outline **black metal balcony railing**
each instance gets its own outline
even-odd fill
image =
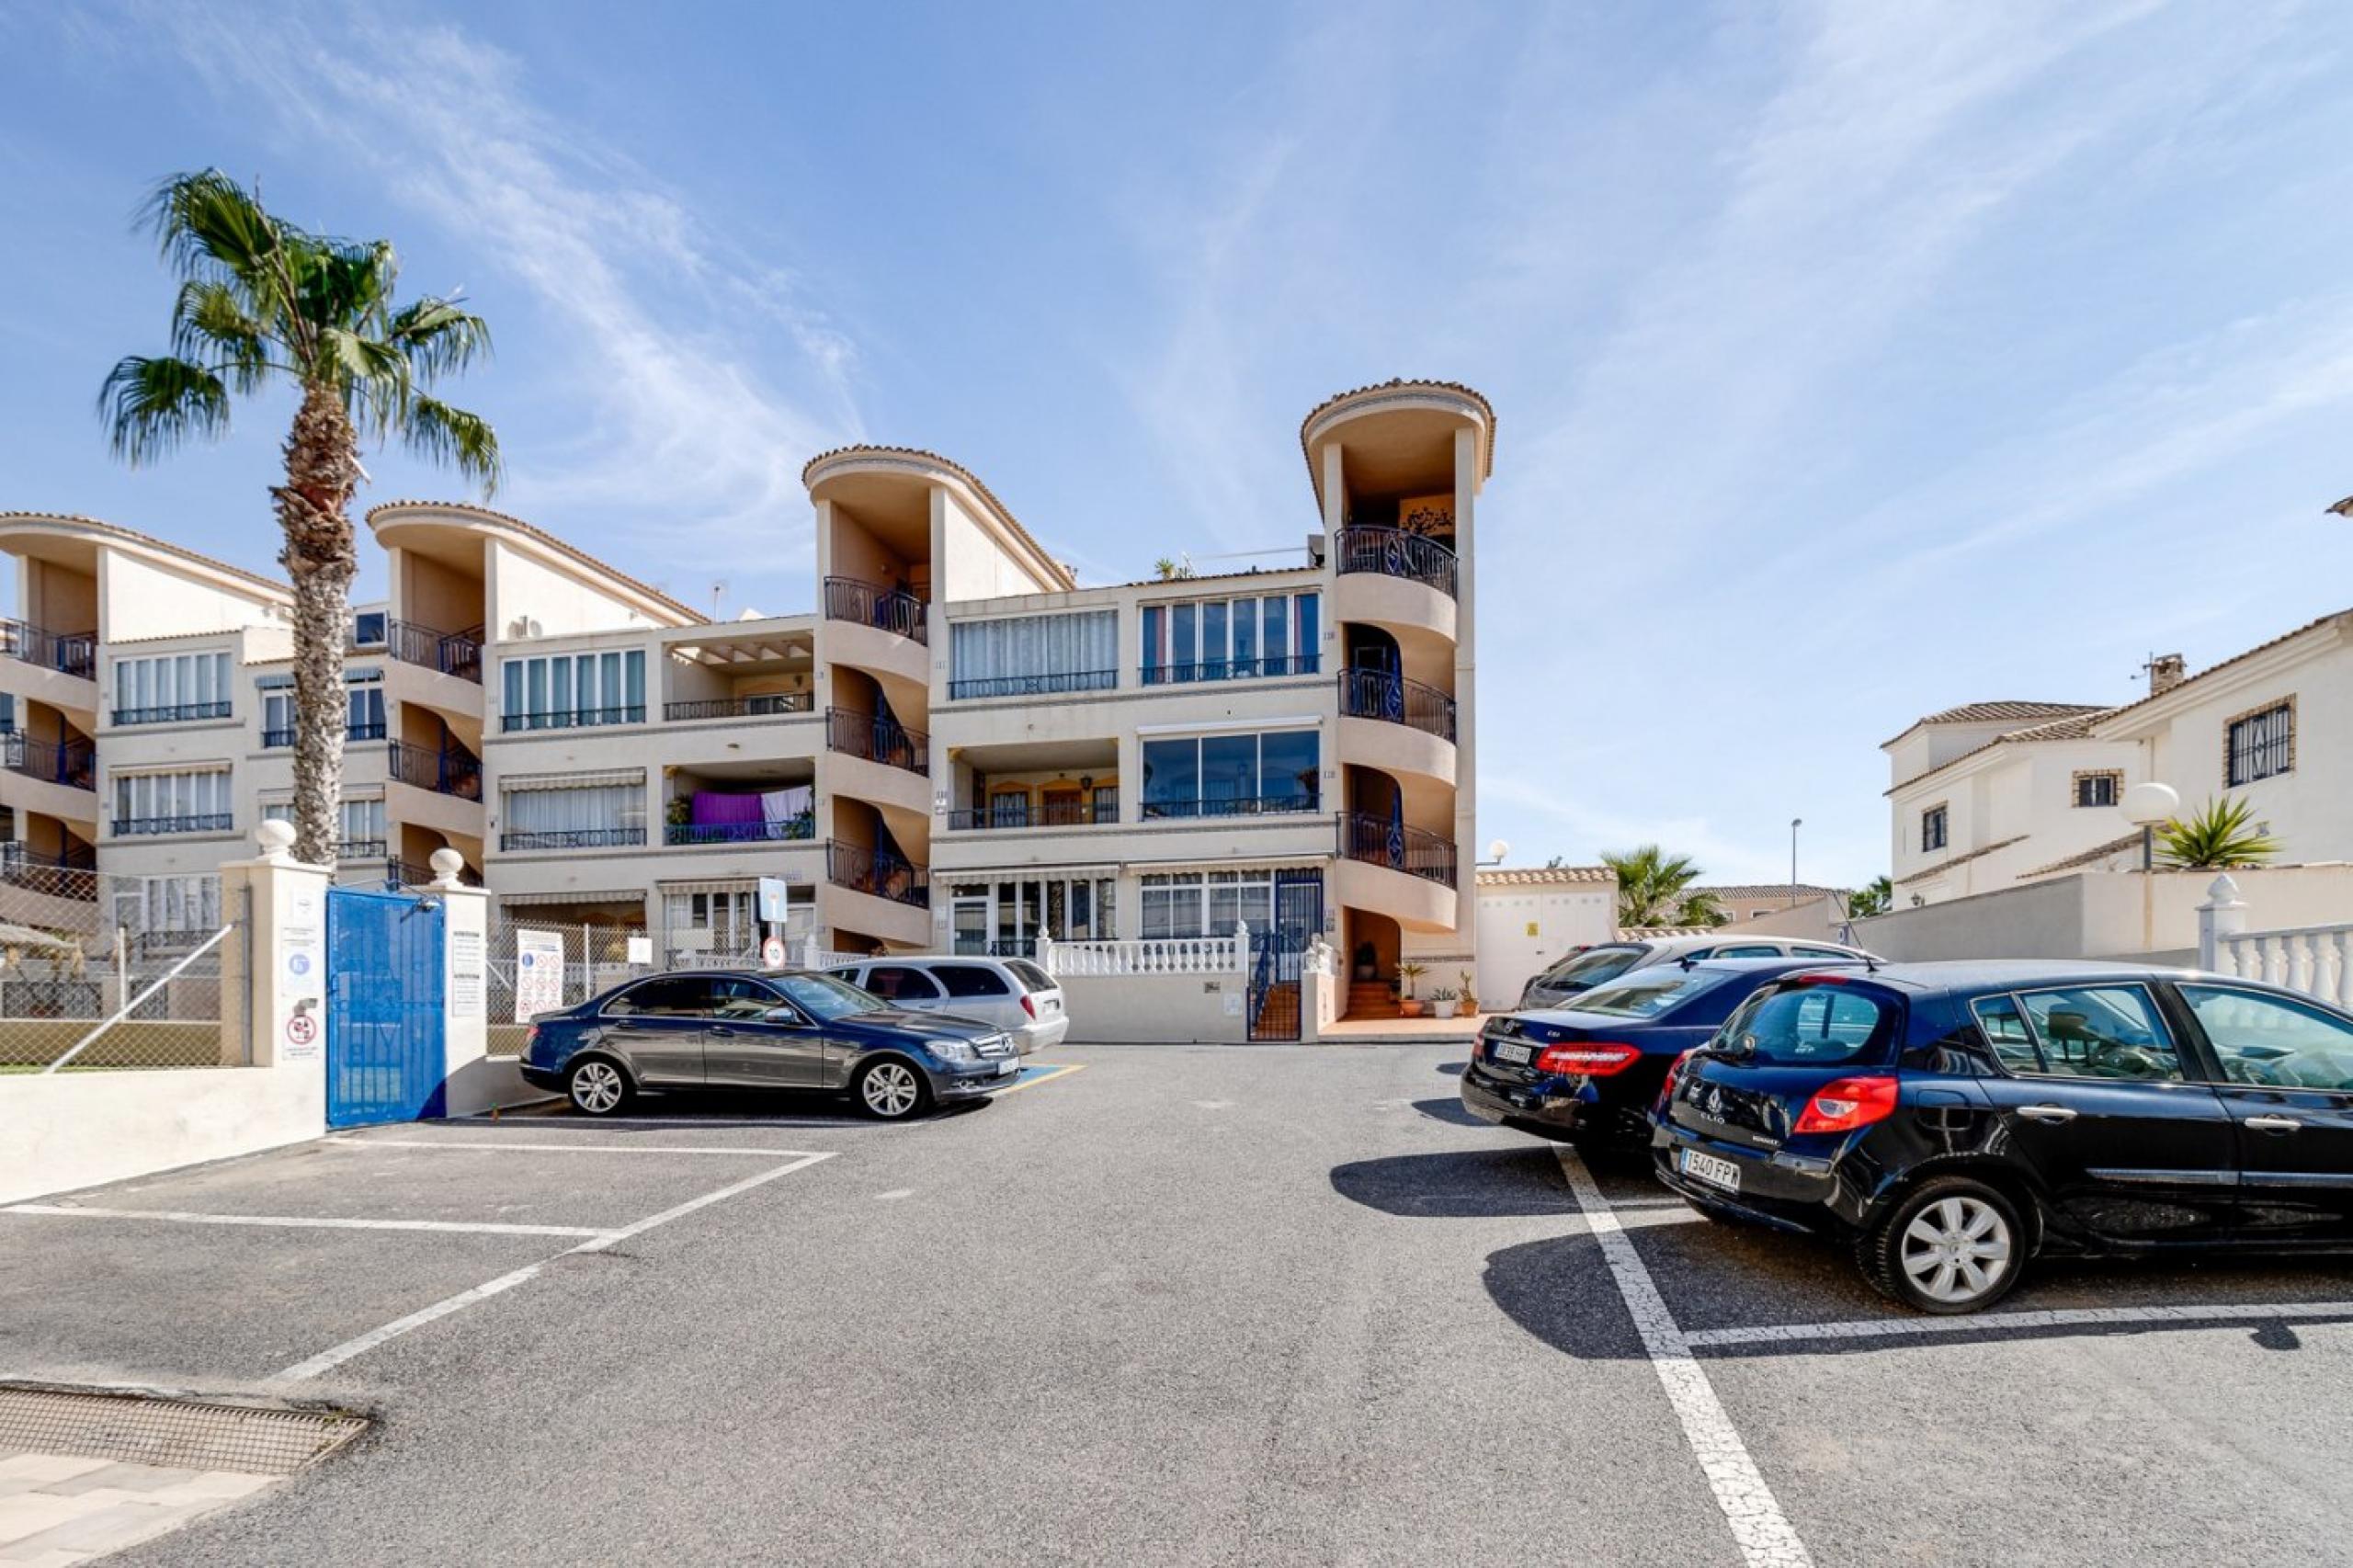
[[[1334,544],[1335,572],[1339,574],[1372,573],[1415,581],[1452,597],[1457,597],[1458,556],[1449,546],[1428,536],[1394,528],[1354,525],[1338,529]]]
[[[227,699],[209,702],[112,710],[111,722],[118,726],[193,722],[229,718],[232,713],[232,705]]]
[[[1142,683],[1147,686],[1203,683],[1272,676],[1314,675],[1320,672],[1320,653],[1310,653],[1285,656],[1255,657],[1147,666],[1142,670]]]
[[[1040,695],[1065,692],[1113,689],[1118,686],[1118,673],[1116,669],[972,678],[949,681],[949,699]]]
[[[540,712],[501,713],[500,730],[509,733],[596,727],[639,723],[645,722],[646,708],[642,704],[592,709],[576,709]]]
[[[1051,801],[1036,805],[1018,798],[997,800],[983,806],[950,812],[948,824],[951,830],[1012,829],[1031,827],[1114,824],[1120,821],[1119,791],[1113,787],[1097,787],[1089,801]]]
[[[827,841],[827,877],[834,885],[920,908],[928,906],[928,868],[886,851],[878,851],[836,840]]]
[[[502,850],[576,849],[644,846],[647,838],[643,825],[580,829],[501,832],[500,844]]]
[[[382,838],[362,839],[339,840],[335,846],[337,860],[358,860],[388,858],[388,841]]]
[[[798,692],[767,694],[745,697],[671,702],[665,705],[664,715],[666,721],[686,721],[736,717],[757,717],[813,712],[813,693]]]
[[[825,618],[872,626],[927,644],[927,612],[923,600],[909,591],[891,589],[850,577],[828,576],[824,585]]]
[[[399,741],[389,742],[389,776],[394,780],[413,787],[471,801],[482,800],[481,760],[460,746],[451,746],[440,750]]]
[[[1317,812],[1321,807],[1317,793],[1295,791],[1256,796],[1150,800],[1143,801],[1141,812],[1144,819],[1237,817]]]
[[[1452,841],[1425,830],[1401,825],[1386,818],[1365,812],[1342,812],[1337,815],[1337,853],[1343,858],[1384,867],[1452,887],[1457,886],[1456,852]]]
[[[665,830],[665,843],[672,846],[686,846],[803,840],[813,840],[814,823],[813,814],[802,814],[790,818],[767,821],[701,824],[666,824]]]
[[[827,710],[827,743],[829,750],[921,774],[929,772],[926,733],[906,728],[890,718],[834,707]]]
[[[0,619],[0,654],[85,679],[96,678],[96,632],[60,633],[17,619]]]
[[[35,739],[12,730],[0,736],[0,765],[28,778],[85,790],[95,790],[95,744],[86,741],[49,742]]]
[[[139,836],[229,830],[233,824],[232,813],[218,812],[151,817],[116,818],[111,824],[113,834],[118,836]]]
[[[381,741],[387,737],[386,721],[379,720],[347,723],[346,727],[346,741]],[[261,734],[261,744],[266,749],[290,748],[295,743],[297,733],[293,728],[265,728]]]
[[[389,621],[387,645],[392,658],[406,664],[417,665],[477,684],[483,680],[482,648],[486,628],[478,626],[451,633],[413,622]]]
[[[1434,687],[1380,669],[1350,668],[1340,675],[1339,711],[1344,715],[1393,722],[1415,728],[1450,743],[1456,742],[1456,700]]]
[[[55,855],[30,850],[20,841],[0,842],[0,881],[40,892],[88,901],[97,896],[96,847],[69,838],[64,854]]]

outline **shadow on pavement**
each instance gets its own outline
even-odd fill
[[[891,1126],[868,1116],[846,1096],[817,1092],[675,1090],[660,1094],[643,1094],[613,1118],[586,1117],[563,1100],[506,1115],[500,1119],[551,1119],[584,1125],[608,1124],[622,1127],[646,1119],[682,1119],[715,1126],[779,1127]],[[945,1104],[902,1125],[919,1126],[978,1113],[995,1102],[993,1096]]]
[[[1454,1125],[1479,1128],[1491,1125],[1465,1109],[1458,1098],[1435,1098],[1413,1102],[1413,1109],[1434,1119]]]
[[[1548,1147],[1501,1149],[1393,1156],[1341,1165],[1330,1172],[1331,1186],[1343,1197],[1387,1213],[1409,1217],[1477,1218],[1549,1215],[1566,1217],[1570,1207],[1561,1181],[1557,1162]]]

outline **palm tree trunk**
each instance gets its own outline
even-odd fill
[[[339,832],[338,801],[347,724],[345,655],[348,635],[348,593],[358,567],[352,526],[345,508],[359,477],[356,434],[338,392],[330,386],[310,382],[283,449],[288,482],[273,492],[284,540],[279,560],[290,578],[294,602],[295,739],[293,818],[296,858],[310,864],[334,866]]]

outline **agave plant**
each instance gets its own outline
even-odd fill
[[[2259,866],[2279,853],[2280,844],[2254,821],[2254,807],[2244,798],[2211,799],[2188,817],[2170,820],[2156,831],[2157,860],[2173,869],[2223,869]]]

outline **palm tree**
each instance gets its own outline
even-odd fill
[[[1649,844],[1623,853],[1603,853],[1601,861],[1616,873],[1618,888],[1618,925],[1622,927],[1651,927],[1677,925],[1722,926],[1727,918],[1711,893],[1691,893],[1686,890],[1702,872],[1687,856],[1667,857],[1656,844]]]
[[[2157,858],[2166,867],[2176,869],[2225,869],[2258,866],[2279,853],[2279,842],[2253,822],[2253,807],[2245,798],[2211,799],[2190,817],[2172,819],[2157,830]]]
[[[135,469],[196,438],[217,438],[229,429],[231,400],[283,381],[299,389],[299,404],[283,449],[285,481],[270,490],[284,540],[278,558],[293,586],[296,721],[293,813],[296,856],[310,864],[334,864],[347,712],[343,668],[349,625],[348,591],[358,564],[347,504],[363,478],[358,445],[396,436],[413,451],[452,465],[493,493],[501,469],[495,433],[484,419],[429,395],[439,376],[460,371],[491,347],[487,324],[451,299],[426,295],[395,306],[396,259],[388,241],[349,241],[302,230],[265,210],[257,196],[216,169],[173,176],[158,186],[141,215],[180,281],[167,356],[123,358],[107,376],[98,403],[115,454]]]
[[[1882,874],[1850,895],[1847,913],[1849,919],[1861,919],[1887,913],[1893,904],[1893,885],[1890,876]]]

